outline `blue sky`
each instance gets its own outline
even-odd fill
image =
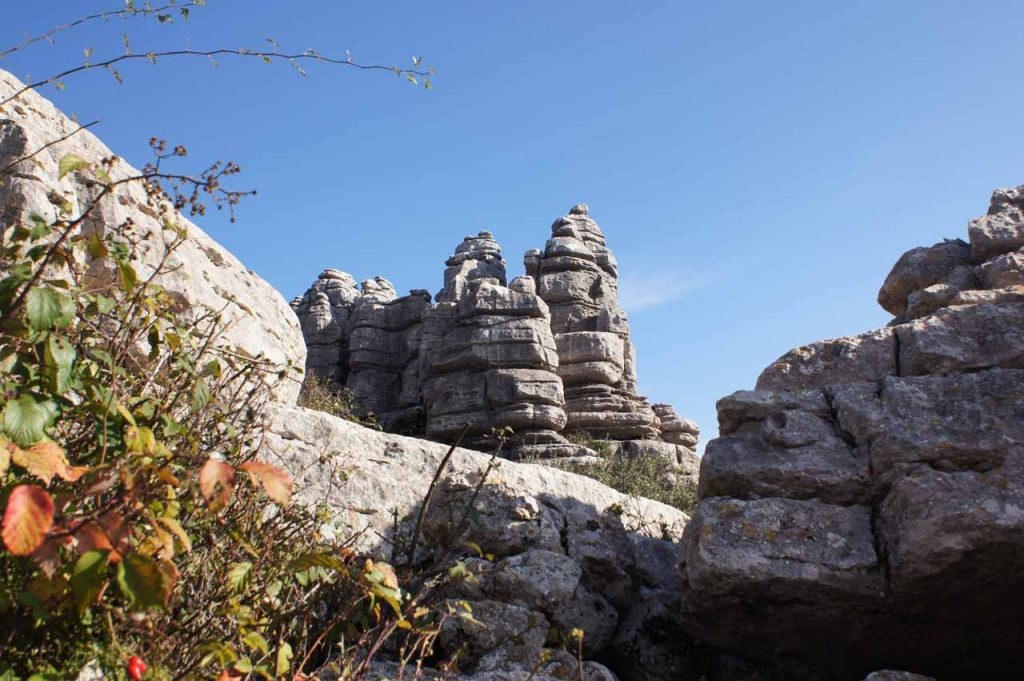
[[[884,276],[903,250],[965,235],[967,219],[984,212],[992,188],[1022,183],[1024,89],[1019,84],[1024,6],[1017,2],[872,1],[732,2],[374,2],[210,0],[187,22],[117,21],[87,27],[1,61],[0,68],[37,78],[81,62],[83,47],[95,47],[94,59],[119,53],[124,32],[137,52],[182,47],[260,47],[271,36],[285,49],[309,48],[366,62],[406,65],[417,54],[440,71],[429,93],[389,75],[312,65],[304,79],[285,66],[223,59],[217,67],[190,59],[124,67],[124,86],[104,73],[87,73],[43,94],[83,120],[102,119],[96,133],[130,162],[143,164],[152,134],[188,146],[195,169],[215,158],[232,158],[244,168],[238,184],[259,189],[233,225],[215,214],[201,226],[291,299],[327,267],[391,279],[399,289],[440,288],[444,260],[464,235],[490,228],[503,246],[512,275],[522,271],[521,253],[544,244],[551,221],[577,202],[587,202],[620,261],[623,293],[638,348],[641,389],[654,401],[668,401],[715,434],[715,399],[751,386],[761,369],[792,346],[882,326],[889,318],[873,301]],[[0,44],[119,3],[65,0],[40,4],[6,2]]]

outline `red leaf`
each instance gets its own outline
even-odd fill
[[[53,525],[54,506],[51,498],[45,490],[35,485],[19,485],[13,489],[9,497],[3,520],[2,538],[5,545],[12,554],[22,556],[29,555],[38,548]]]
[[[205,500],[216,510],[225,507],[230,500],[235,484],[236,472],[228,463],[210,458],[202,467],[199,474],[199,483],[200,491]]]
[[[250,461],[240,465],[239,469],[247,472],[254,484],[261,484],[270,499],[281,506],[286,506],[289,502],[292,491],[293,481],[291,477],[286,471],[267,463],[255,461]]]

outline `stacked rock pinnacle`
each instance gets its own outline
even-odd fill
[[[426,290],[396,298],[392,285],[382,278],[364,281],[359,291],[351,275],[327,269],[302,298],[292,301],[310,349],[307,372],[351,391],[359,414],[373,413],[385,427],[447,442],[462,436],[465,445],[486,449],[497,443],[501,428],[512,429],[506,453],[515,457],[562,457],[588,453],[582,446],[570,444],[562,433],[584,433],[593,438],[625,441],[644,440],[644,447],[623,447],[625,452],[655,449],[671,463],[695,470],[696,425],[664,405],[659,413],[637,393],[636,354],[625,313],[618,304],[617,265],[601,231],[582,204],[554,222],[545,250],[532,250],[525,255],[526,275],[508,282],[500,246],[487,230],[464,239],[445,263],[444,284],[433,305]]]
[[[754,390],[736,393],[718,402],[721,437],[709,443],[701,464],[698,506],[683,538],[683,627],[700,640],[766,662],[793,661],[816,668],[816,678],[851,678],[881,667],[910,669],[944,678],[1018,678],[1024,638],[1024,383],[1024,187],[995,191],[988,214],[969,222],[969,242],[950,240],[910,251],[898,260],[879,292],[879,303],[896,317],[888,327],[856,336],[817,342],[790,351],[762,372]]]
[[[560,363],[558,371],[565,387],[568,431],[584,431],[611,439],[653,439],[659,435],[658,419],[653,410],[637,393],[635,352],[626,316],[618,302],[618,266],[599,226],[590,218],[587,205],[572,207],[568,215],[555,221],[551,229],[552,235],[542,252],[530,250],[525,257],[526,272],[536,280],[538,293],[551,308],[551,325],[556,341]]]

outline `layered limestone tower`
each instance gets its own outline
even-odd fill
[[[550,237],[543,251],[529,251],[524,258],[527,274],[536,280],[538,293],[551,309],[551,322],[560,360],[559,372],[565,388],[568,431],[584,431],[607,439],[624,440],[658,438],[658,418],[646,400],[637,395],[636,356],[626,316],[618,301],[618,269],[616,260],[605,244],[604,235],[584,204],[579,204],[553,223]]]
[[[657,413],[637,391],[635,352],[626,317],[618,302],[617,265],[601,231],[582,204],[554,223],[546,249],[526,253],[526,275],[507,283],[506,263],[492,234],[486,231],[465,238],[446,261],[443,288],[432,305],[426,290],[395,298],[393,287],[382,277],[364,282],[360,291],[351,276],[336,270],[325,270],[303,297],[293,302],[309,347],[308,372],[352,391],[359,414],[373,413],[386,427],[451,442],[467,429],[464,442],[484,450],[498,442],[494,430],[508,427],[514,431],[506,454],[515,457],[563,457],[591,453],[582,446],[570,444],[561,433],[587,433],[591,438],[621,441],[617,451],[627,456],[656,455],[688,475],[695,475],[698,430],[691,420],[678,418],[667,404]]]
[[[709,443],[701,464],[698,506],[684,538],[683,626],[696,638],[759,660],[816,664],[816,678],[852,679],[873,668],[903,668],[947,678],[1018,678],[1024,641],[1024,379],[1024,187],[995,191],[988,214],[969,223],[969,242],[950,240],[906,253],[896,264],[878,293],[881,305],[896,316],[890,326],[856,336],[817,342],[790,351],[760,374],[755,390],[736,393],[718,402],[721,437]]]
[[[486,230],[473,237],[467,237],[446,262],[445,287],[437,296],[438,304],[431,312],[423,364],[427,378],[421,393],[426,415],[426,436],[448,442],[462,435],[465,445],[485,449],[495,446],[501,435],[495,431],[507,426],[515,432],[511,444],[567,444],[559,434],[565,424],[562,387],[557,375],[558,357],[551,332],[548,307],[536,294],[533,279],[521,276],[506,287],[505,264],[499,246]]]

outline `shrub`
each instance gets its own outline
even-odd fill
[[[376,420],[372,414],[362,418],[356,414],[355,397],[351,391],[343,387],[337,388],[329,378],[309,374],[304,380],[297,403],[299,406],[323,412],[357,423],[376,428]]]
[[[586,431],[576,431],[565,436],[571,442],[585,446],[597,454],[598,460],[579,463],[565,460],[555,463],[544,460],[537,460],[533,463],[542,463],[592,478],[625,494],[643,497],[661,502],[691,514],[696,506],[697,496],[696,481],[676,474],[666,468],[665,462],[654,456],[627,457],[616,453],[613,442],[594,438]]]
[[[137,175],[113,181],[117,158],[95,164],[65,156],[60,173],[85,173],[97,188],[96,199],[75,217],[66,206],[49,219],[36,214],[4,231],[0,255],[0,363],[4,371],[0,407],[0,501],[4,508],[0,565],[0,673],[11,679],[41,671],[69,679],[90,659],[111,673],[136,657],[150,667],[147,678],[282,677],[319,660],[342,635],[359,644],[402,616],[403,594],[389,565],[358,557],[317,537],[322,518],[289,503],[293,483],[285,471],[258,459],[262,407],[269,393],[265,379],[278,369],[218,344],[221,323],[216,311],[182,310],[157,284],[173,252],[188,238],[170,205],[198,200],[164,188],[158,162]],[[149,237],[147,247],[162,246],[163,258],[142,268],[137,256],[140,238],[127,223],[88,233],[80,228],[101,200],[128,182],[144,182],[152,209],[164,217],[163,234]],[[203,195],[218,200],[234,196],[208,179],[234,173],[232,163],[203,178]],[[161,160],[168,145],[155,140],[154,149]]]

